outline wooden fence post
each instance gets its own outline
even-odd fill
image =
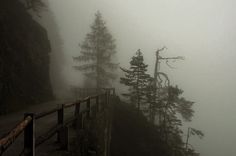
[[[90,102],[90,98],[88,98],[86,104],[86,110],[87,108],[86,116],[88,120],[90,117],[90,110],[91,112],[90,105],[91,105]]]
[[[76,129],[78,129],[78,130],[82,128],[82,117],[80,113],[80,104],[81,104],[79,100],[78,104],[77,102],[75,106],[75,110],[76,124]]]
[[[99,94],[96,98],[96,113],[100,112],[99,111]]]
[[[106,90],[106,107],[109,107],[109,102],[110,90]]]
[[[100,96],[96,95],[95,99],[95,103],[92,107],[91,105],[91,112],[90,116],[95,117],[96,117],[99,109],[98,102],[99,99],[97,98]]]
[[[27,156],[35,156],[35,117],[34,113],[25,113],[24,116],[25,119],[28,116],[32,117],[32,120],[31,121],[25,129],[24,132],[24,155]]]
[[[64,105],[59,105],[58,108],[59,106],[58,115],[58,124],[62,124],[63,126],[64,122]]]
[[[59,107],[61,108],[58,110],[58,125],[61,126],[59,125],[63,126],[59,129],[57,136],[57,141],[61,144],[61,148],[65,150],[68,150],[68,127],[66,126],[64,126],[64,105],[60,105]]]
[[[64,112],[63,105],[58,105],[59,109],[57,112],[58,124],[59,125],[64,125]],[[59,129],[57,136],[57,141],[60,142],[61,142],[60,137],[60,131]]]
[[[106,91],[103,95],[102,93],[102,97],[101,110],[103,111],[106,105],[107,101],[107,93]]]

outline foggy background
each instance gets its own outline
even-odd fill
[[[162,56],[184,56],[186,60],[170,63],[177,69],[171,69],[162,64],[160,70],[168,73],[172,84],[177,85],[184,90],[183,96],[187,99],[196,102],[194,107],[195,113],[192,123],[186,125],[202,130],[206,136],[201,140],[192,136],[189,141],[202,156],[235,156],[236,150],[236,125],[236,108],[235,104],[236,98],[236,85],[235,81],[236,77],[235,69],[236,45],[236,9],[235,11],[236,1],[232,0],[146,0],[49,0],[50,8],[55,16],[62,39],[64,52],[64,59],[62,73],[68,85],[81,85],[81,73],[72,69],[74,63],[72,57],[79,55],[80,48],[77,45],[83,41],[85,36],[90,30],[90,26],[94,19],[95,12],[99,10],[102,14],[108,28],[116,40],[117,48],[117,57],[121,66],[128,67],[130,59],[135,53],[137,49],[141,49],[144,55],[145,62],[149,65],[149,73],[153,75],[154,67],[155,51],[165,45],[168,49],[162,52]]]

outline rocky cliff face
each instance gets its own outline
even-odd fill
[[[63,69],[65,65],[65,59],[64,55],[65,55],[63,44],[63,41],[60,35],[58,26],[53,12],[50,6],[49,0],[44,0],[44,4],[47,6],[47,10],[41,11],[40,15],[42,16],[39,18],[35,15],[35,20],[39,22],[47,31],[49,40],[50,40],[51,49],[50,58],[50,77],[53,90],[53,91],[55,98],[60,99],[66,98],[68,96],[69,88],[65,80],[65,75],[63,75]]]
[[[2,0],[0,7],[0,110],[2,113],[6,109],[16,109],[26,104],[33,104],[46,101],[52,99],[52,92],[49,75],[49,64],[50,42],[49,42],[46,30],[39,24],[35,21],[32,18],[25,8],[24,5],[17,0]]]

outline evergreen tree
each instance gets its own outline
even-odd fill
[[[150,78],[149,74],[146,73],[148,65],[147,66],[144,62],[144,59],[140,49],[136,52],[135,56],[133,56],[131,61],[130,62],[130,67],[129,69],[121,68],[121,70],[125,73],[125,77],[121,77],[120,79],[120,83],[125,85],[129,87],[129,93],[126,93],[122,94],[126,97],[129,97],[131,103],[137,106],[138,110],[141,110],[140,106],[144,101],[146,89]]]
[[[193,116],[194,111],[192,110],[192,106],[194,102],[186,100],[185,98],[181,97],[181,95],[183,92],[182,90],[178,88],[178,86],[172,87],[174,86],[170,86],[162,89],[167,91],[164,92],[166,93],[161,96],[162,106],[161,108],[162,116],[159,127],[160,127],[162,137],[166,143],[168,143],[172,149],[175,153],[177,149],[178,152],[185,152],[185,148],[184,145],[185,145],[181,137],[183,133],[182,129],[181,128],[182,124],[182,120],[189,121],[190,121]],[[179,117],[182,116],[182,119]]]
[[[189,141],[184,142],[182,136],[183,132],[181,127],[183,120],[187,121],[191,121],[194,112],[192,108],[194,102],[186,100],[182,95],[183,91],[176,86],[171,86],[170,81],[167,74],[158,70],[159,59],[160,60],[178,59],[179,57],[164,58],[157,55],[156,68],[154,73],[154,77],[150,77],[147,73],[146,74],[148,65],[144,64],[142,54],[140,50],[138,50],[135,55],[130,62],[130,68],[128,69],[120,68],[125,73],[125,77],[121,77],[120,82],[125,85],[129,87],[129,92],[124,94],[123,95],[129,98],[131,102],[137,106],[140,111],[140,104],[146,104],[148,107],[148,117],[150,122],[155,125],[160,135],[161,140],[165,142],[172,155],[179,156],[192,155],[196,154],[194,150],[187,147]],[[203,136],[202,132],[194,129],[191,132],[192,135],[196,135]]]
[[[81,55],[77,57],[74,57],[74,60],[77,61],[83,62],[84,64],[78,66],[74,66],[75,69],[79,70],[84,72],[85,76],[96,81],[96,88],[98,89],[100,88],[109,86],[111,80],[115,79],[116,75],[114,74],[114,70],[118,68],[118,64],[112,62],[113,57],[116,52],[116,47],[115,42],[106,25],[102,18],[101,12],[97,12],[95,15],[95,20],[91,27],[91,32],[87,34],[85,39],[83,43],[80,45],[81,51],[80,50]]]

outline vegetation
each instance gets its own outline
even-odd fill
[[[73,57],[75,61],[83,62],[84,64],[76,66],[73,67],[79,71],[83,71],[85,75],[89,78],[93,80],[95,80],[97,90],[98,89],[104,87],[109,87],[110,85],[110,81],[115,79],[116,77],[116,73],[115,75],[114,70],[118,68],[118,64],[117,63],[113,63],[114,57],[113,57],[116,52],[116,47],[115,42],[106,25],[102,18],[101,12],[97,12],[95,15],[95,20],[91,27],[91,32],[87,34],[85,39],[81,46],[80,44],[81,52],[80,50],[81,55],[77,57]]]
[[[185,143],[182,138],[183,132],[181,128],[183,119],[185,121],[191,121],[194,112],[192,108],[194,102],[186,100],[185,98],[180,95],[184,92],[177,86],[171,86],[170,81],[167,74],[159,71],[157,65],[160,64],[159,60],[179,59],[180,57],[163,58],[159,56],[160,49],[157,54],[156,69],[155,67],[154,77],[152,77],[146,73],[148,65],[144,64],[143,56],[139,49],[132,58],[130,62],[130,66],[129,70],[127,69],[121,68],[125,75],[124,77],[121,77],[120,82],[130,88],[128,93],[123,93],[124,97],[129,97],[130,101],[132,105],[136,104],[136,108],[141,112],[145,112],[149,122],[155,125],[161,140],[167,145],[172,154],[171,155],[179,156],[188,155],[196,155],[193,148],[188,148],[188,142]],[[199,130],[191,129],[191,134],[194,134],[203,137],[203,133]],[[142,104],[142,107],[139,105]]]
[[[145,95],[146,87],[149,81],[150,75],[146,73],[148,65],[147,66],[144,62],[144,59],[140,49],[136,52],[135,56],[133,56],[131,61],[130,62],[130,67],[129,69],[121,68],[121,69],[125,74],[125,76],[120,78],[120,83],[125,85],[129,87],[129,93],[125,93],[123,94],[124,96],[129,98],[130,102],[134,105],[137,105],[138,110],[140,110],[142,108],[139,106],[144,105],[145,99]]]
[[[138,109],[134,106],[124,102],[120,101],[119,103],[114,104],[113,119],[112,135],[111,142],[111,156],[167,156],[171,156],[171,152],[167,144],[161,140],[159,131],[157,126],[152,124],[153,123],[148,122],[147,118],[141,113],[137,113]]]

